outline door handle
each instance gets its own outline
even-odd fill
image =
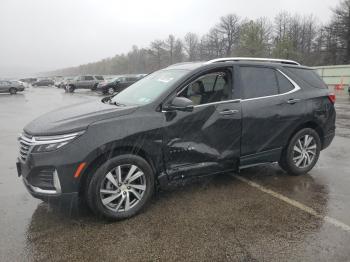
[[[290,104],[294,104],[300,102],[300,99],[290,99],[286,101],[288,102],[286,103]]]
[[[239,112],[238,110],[232,110],[234,109],[230,110],[224,110],[219,113],[222,115],[230,115],[235,114]]]

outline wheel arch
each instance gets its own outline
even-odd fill
[[[155,161],[150,154],[141,148],[136,146],[123,145],[116,147],[107,149],[102,152],[93,155],[95,155],[83,171],[79,183],[79,195],[83,194],[85,189],[92,177],[92,175],[97,169],[100,166],[104,163],[109,159],[122,154],[131,154],[136,155],[144,159],[151,167],[155,175],[155,182],[158,183],[158,179],[156,175],[159,170],[156,165]]]
[[[290,135],[286,144],[285,147],[288,146],[289,143],[292,138],[296,133],[305,128],[310,128],[315,130],[319,136],[321,143],[321,148],[323,148],[324,142],[324,133],[320,125],[315,121],[308,121],[304,123],[303,123],[296,127]]]

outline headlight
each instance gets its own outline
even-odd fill
[[[34,137],[33,140],[33,144],[34,146],[32,150],[33,153],[46,152],[48,152],[53,151],[62,147],[84,133],[84,131],[80,131],[82,132],[78,132],[69,134],[53,136],[42,136]]]

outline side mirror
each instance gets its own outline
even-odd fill
[[[189,112],[193,111],[194,106],[192,101],[190,99],[183,97],[175,97],[171,102],[165,109],[168,110],[173,110]]]

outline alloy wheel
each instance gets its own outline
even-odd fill
[[[101,184],[100,191],[100,198],[103,205],[110,210],[114,212],[122,212],[127,211],[131,209],[139,203],[142,199],[146,190],[146,178],[144,172],[136,165],[127,164],[125,165],[120,165],[107,172]]]
[[[110,87],[109,89],[108,87],[108,94],[112,95],[113,93],[114,95],[114,89]]]
[[[314,137],[308,134],[306,134],[298,139],[296,143],[293,148],[293,161],[296,167],[301,168],[305,168],[309,167],[312,163],[316,155],[317,151],[317,146],[316,141]]]

